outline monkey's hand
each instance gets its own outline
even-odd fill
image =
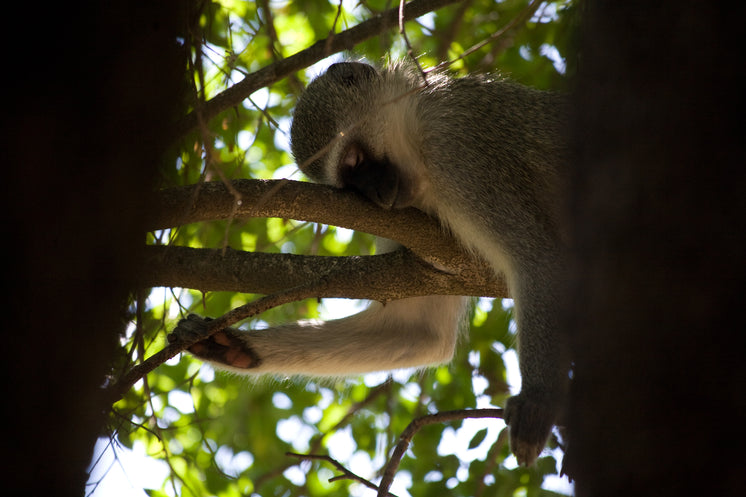
[[[522,391],[519,395],[508,398],[504,413],[504,419],[509,428],[511,449],[520,465],[529,466],[533,464],[545,446],[557,417],[559,409],[559,402],[550,396],[531,392]]]
[[[186,349],[193,355],[205,361],[240,369],[249,369],[257,367],[261,362],[254,350],[243,340],[239,337],[242,333],[231,328],[226,328],[214,333],[208,337],[200,340]],[[208,323],[212,320],[194,314],[190,314],[186,319],[181,320],[173,331],[168,337],[169,342],[184,341],[190,341],[195,338],[206,336]]]

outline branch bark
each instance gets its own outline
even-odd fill
[[[151,230],[168,228],[196,222],[254,217],[279,217],[328,224],[366,232],[398,241],[423,257],[429,253],[446,253],[445,257],[452,257],[461,251],[454,239],[444,236],[444,230],[437,222],[419,210],[413,209],[384,210],[353,191],[341,190],[330,186],[284,179],[280,180],[235,180],[227,184],[220,182],[210,182],[164,190],[160,192],[147,227]],[[447,261],[431,260],[432,264],[441,264]]]
[[[216,182],[161,191],[149,229],[160,229],[200,221],[252,217],[278,217],[325,223],[371,233],[398,241],[409,249],[381,255],[360,257],[323,257],[286,254],[249,253],[235,250],[198,249],[172,246],[148,246],[143,251],[140,286],[175,286],[211,291],[233,291],[267,294],[299,286],[323,277],[327,280],[320,293],[308,297],[340,297],[385,300],[424,295],[440,294],[507,297],[507,287],[483,261],[469,254],[431,218],[416,209],[383,210],[355,193],[317,184],[292,181],[237,180],[228,185]]]

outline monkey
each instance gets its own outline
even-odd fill
[[[410,64],[396,63],[382,69],[360,62],[335,63],[308,85],[296,104],[291,129],[291,150],[300,168],[312,181],[353,189],[387,210],[414,206],[439,220],[466,249],[484,258],[497,274],[504,276],[513,297],[522,391],[507,400],[503,416],[510,432],[511,449],[520,465],[531,465],[539,457],[559,416],[569,382],[570,362],[567,341],[557,330],[567,241],[561,213],[568,151],[562,137],[567,111],[564,95],[533,89],[494,75],[473,75],[457,78],[443,73],[429,74],[426,82]],[[469,299],[461,296],[434,295],[371,304],[366,310],[350,317],[322,322],[298,322],[261,330],[224,329],[190,347],[190,353],[223,369],[245,374],[276,373],[289,375],[336,376],[440,364],[451,361]],[[205,319],[192,315],[176,327],[183,335],[204,328]]]

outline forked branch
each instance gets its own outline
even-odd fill
[[[414,435],[422,428],[427,425],[451,421],[478,418],[503,418],[503,409],[497,408],[489,409],[468,409],[440,412],[420,417],[412,421],[402,433],[396,446],[385,468],[378,490],[378,497],[386,497],[388,494],[388,490],[393,482],[396,471]]]
[[[370,257],[321,257],[287,254],[248,253],[240,251],[164,246],[145,247],[140,286],[176,286],[211,291],[225,290],[267,294],[302,285],[319,277],[334,278],[335,285],[327,285],[324,292],[310,297],[341,297],[374,299],[382,301],[413,296],[440,294],[503,297],[507,295],[506,286],[483,261],[464,251],[436,221],[416,209],[384,210],[355,193],[317,184],[293,181],[236,180],[227,185],[217,182],[165,190],[159,194],[148,229],[162,229],[200,221],[254,217],[278,217],[317,222],[358,230],[395,240],[409,250]]]
[[[328,455],[318,454],[307,454],[287,453],[287,455],[308,460],[324,460],[335,466],[342,474],[330,480],[343,479],[350,479],[361,483],[367,487],[376,490],[378,497],[396,497],[388,491],[393,481],[396,471],[413,438],[417,432],[425,426],[433,424],[467,419],[484,418],[503,418],[503,410],[498,408],[488,409],[467,409],[441,412],[420,417],[412,421],[402,433],[396,446],[385,468],[381,483],[377,486],[371,482],[351,472],[340,463]]]

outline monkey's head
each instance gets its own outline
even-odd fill
[[[301,96],[295,109],[291,132],[291,148],[296,161],[303,172],[315,181],[343,188],[352,188],[358,191],[382,207],[403,207],[412,204],[413,192],[412,183],[390,159],[386,141],[387,119],[382,111],[383,103],[390,93],[390,72],[381,72],[369,65],[356,62],[346,62],[331,65],[324,74],[312,81]]]

